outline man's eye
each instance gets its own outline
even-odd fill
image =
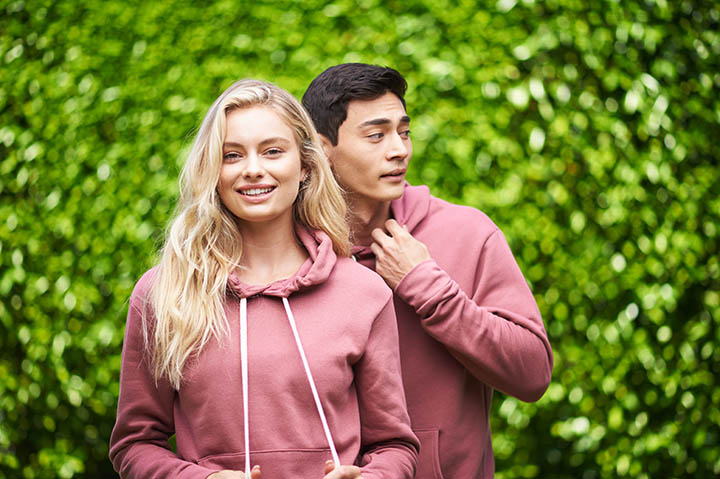
[[[384,135],[383,133],[375,133],[370,135],[369,134],[368,138],[376,140],[382,139]]]
[[[401,137],[406,139],[410,137],[411,130],[406,130],[399,133]]]

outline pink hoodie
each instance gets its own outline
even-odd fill
[[[537,401],[550,383],[553,357],[544,326],[534,299],[502,233],[485,214],[473,208],[451,204],[431,196],[427,187],[406,185],[403,196],[390,204],[393,217],[429,249],[432,259],[419,264],[404,277],[395,290],[395,308],[398,322],[403,379],[413,428],[422,443],[416,479],[473,479],[494,477],[494,467],[489,420],[493,388],[525,401]],[[374,270],[376,260],[369,247],[354,247],[353,252],[359,262]]]
[[[231,276],[225,308],[231,333],[221,345],[212,340],[187,370],[186,379],[177,392],[163,379],[156,385],[148,367],[140,316],[156,269],[151,270],[139,280],[131,297],[124,344],[117,418],[110,442],[110,458],[122,478],[203,478],[220,469],[245,470],[243,370],[248,373],[248,407],[250,464],[260,464],[263,478],[323,478],[325,460],[332,459],[331,448],[335,448],[342,464],[360,464],[365,478],[412,478],[416,466],[418,441],[411,431],[404,399],[397,346],[397,331],[391,292],[379,277],[348,258],[337,258],[325,233],[296,230],[310,257],[293,277],[264,286],[249,286]],[[327,437],[301,357],[301,349],[306,356],[331,436]],[[241,360],[241,325],[246,322],[247,364]],[[302,347],[297,345],[289,317],[294,317]],[[176,433],[177,455],[169,449],[167,440]]]

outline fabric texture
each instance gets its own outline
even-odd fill
[[[403,196],[391,203],[391,212],[396,221],[427,246],[432,258],[417,265],[401,281],[395,289],[395,308],[398,320],[403,378],[413,429],[422,443],[416,479],[490,478],[495,475],[489,420],[493,389],[526,401],[534,401],[540,398],[549,385],[553,362],[553,355],[537,305],[502,233],[485,214],[473,208],[451,204],[432,196],[427,187],[406,185]],[[375,269],[375,258],[369,247],[355,246],[352,253],[362,265]]]
[[[397,344],[397,328],[390,290],[381,279],[349,258],[337,258],[325,233],[297,228],[297,236],[311,256],[294,276],[265,286],[245,285],[234,275],[229,280],[225,312],[229,321],[230,335],[221,342],[211,341],[188,367],[186,377],[177,392],[164,379],[156,383],[151,374],[142,329],[142,316],[156,269],[152,269],[139,280],[131,296],[124,342],[117,421],[111,437],[110,458],[122,478],[204,478],[221,469],[245,470],[245,462],[240,340],[240,298],[246,298],[249,439],[252,465],[260,464],[263,477],[322,478],[325,461],[333,459],[283,301],[288,300],[341,463],[361,465],[364,478],[412,478],[416,467],[418,440],[411,430],[402,387]],[[177,454],[170,451],[167,439],[176,434]]]

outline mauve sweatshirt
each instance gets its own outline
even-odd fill
[[[553,355],[537,305],[502,233],[485,214],[473,208],[451,204],[432,196],[427,187],[406,185],[403,196],[390,204],[394,219],[428,247],[432,259],[418,264],[401,280],[395,291],[395,309],[398,321],[403,379],[413,429],[422,443],[416,479],[485,479],[495,476],[489,419],[493,389],[526,401],[537,401],[549,385],[553,362]],[[369,247],[355,246],[353,252],[358,261],[371,269],[375,269],[375,258]]]
[[[366,479],[393,478],[412,478],[416,467],[418,442],[411,430],[404,397],[399,364],[397,330],[391,292],[380,277],[348,258],[337,258],[325,233],[297,228],[298,237],[311,256],[294,276],[265,286],[249,286],[231,276],[225,308],[231,334],[220,344],[212,339],[187,369],[186,377],[177,391],[164,380],[154,383],[142,330],[142,314],[156,269],[151,270],[140,279],[131,296],[124,342],[117,418],[110,442],[110,459],[122,478],[151,479],[155,478],[202,479],[221,469],[245,470],[244,416],[239,323],[241,298],[246,298],[250,462],[261,466],[262,478],[323,478],[325,461],[332,457],[282,299],[287,298],[341,464],[359,464]],[[176,434],[177,454],[170,450],[167,439]]]

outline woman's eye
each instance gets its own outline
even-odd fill
[[[277,156],[282,154],[283,152],[284,151],[278,148],[269,148],[271,149],[266,150],[266,155],[271,156]]]
[[[230,152],[223,155],[223,160],[229,162],[236,161],[240,159],[240,155],[236,152]]]

